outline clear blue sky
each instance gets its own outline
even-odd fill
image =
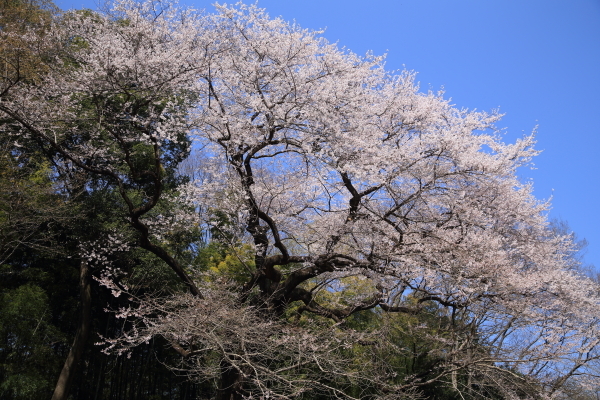
[[[259,5],[267,9],[271,16],[280,16],[310,29],[327,28],[324,37],[361,55],[371,49],[376,54],[387,53],[387,67],[392,70],[405,68],[416,71],[423,90],[444,88],[447,95],[457,107],[484,110],[500,109],[506,115],[498,126],[507,128],[505,141],[513,141],[539,124],[537,148],[544,152],[534,160],[536,169],[519,171],[523,180],[533,179],[536,197],[543,199],[553,197],[551,217],[566,220],[579,237],[588,239],[589,245],[585,261],[600,266],[600,0],[361,0],[260,0]],[[58,0],[57,5],[64,9],[86,7],[96,9],[95,0]],[[213,11],[212,1],[187,0],[181,3]]]

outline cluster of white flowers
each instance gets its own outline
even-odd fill
[[[129,251],[132,247],[123,236],[117,232],[111,232],[105,237],[97,240],[81,243],[79,247],[79,256],[87,262],[89,266],[100,271],[99,276],[94,276],[94,279],[100,283],[104,287],[108,288],[115,297],[119,297],[123,290],[127,290],[127,286],[122,284],[117,283],[118,279],[124,275],[123,271],[114,265],[114,256]]]

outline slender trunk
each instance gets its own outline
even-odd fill
[[[79,282],[81,301],[81,311],[79,325],[72,345],[64,365],[60,374],[51,400],[66,400],[75,374],[89,335],[91,316],[91,292],[89,267],[86,261],[82,260],[80,266],[80,278]]]

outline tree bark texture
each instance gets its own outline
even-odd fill
[[[90,313],[91,309],[91,297],[90,274],[89,267],[86,260],[82,260],[80,266],[80,278],[79,282],[81,301],[81,308],[79,325],[72,345],[64,365],[60,374],[51,400],[66,400],[87,341],[89,334],[91,317]]]

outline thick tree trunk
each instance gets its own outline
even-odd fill
[[[64,365],[60,374],[51,400],[66,400],[78,365],[82,355],[89,335],[91,318],[91,297],[90,276],[89,267],[86,261],[82,260],[80,267],[80,281],[79,281],[81,301],[81,311],[79,325],[71,348]]]

